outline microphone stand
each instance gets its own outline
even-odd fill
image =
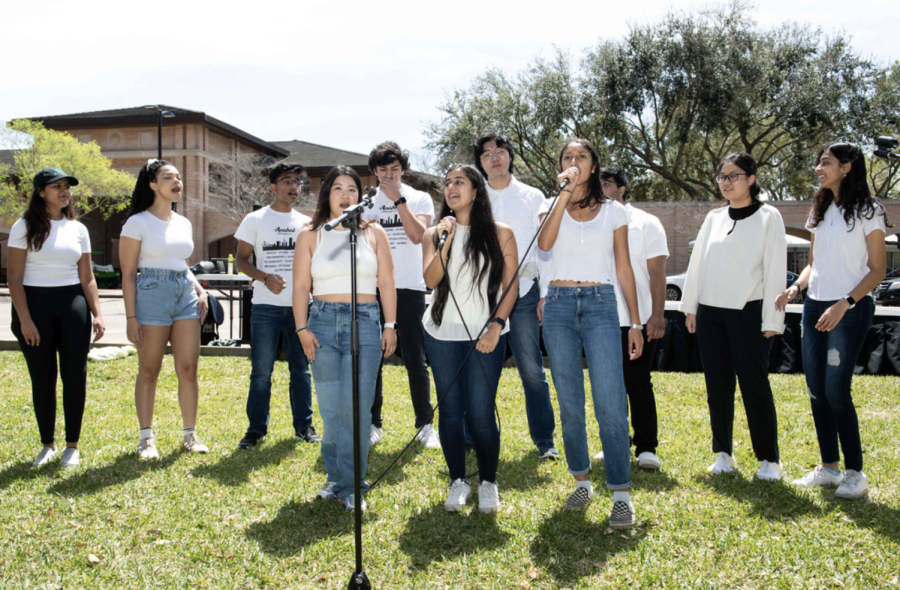
[[[362,504],[361,483],[362,477],[360,472],[361,458],[360,424],[359,415],[360,405],[359,382],[359,357],[360,351],[359,330],[356,307],[357,303],[357,280],[356,257],[359,222],[360,216],[364,210],[373,206],[373,198],[377,190],[366,187],[361,201],[356,205],[347,208],[341,216],[323,226],[326,231],[331,231],[340,224],[349,229],[351,264],[351,338],[352,384],[354,470],[354,496],[355,556],[356,560],[355,569],[348,586],[348,590],[371,590],[371,585],[363,568],[362,551]]]

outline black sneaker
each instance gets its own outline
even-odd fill
[[[594,492],[590,489],[582,487],[577,487],[565,502],[565,507],[570,510],[578,510],[587,506],[590,502]]]
[[[253,432],[247,432],[244,436],[239,443],[239,448],[244,449],[248,449],[257,446],[263,439],[265,435],[263,435]]]
[[[297,441],[303,441],[311,443],[321,442],[322,439],[320,435],[318,435],[314,427],[312,425],[306,429],[300,432],[296,432],[293,438]]]
[[[610,528],[615,529],[626,529],[634,527],[636,523],[635,513],[628,503],[621,501],[616,501],[613,505],[609,521]]]

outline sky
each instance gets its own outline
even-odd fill
[[[632,25],[656,22],[674,8],[700,8],[711,3],[677,3],[648,0],[637,2],[585,2],[458,0],[449,3],[328,1],[310,0],[243,3],[240,9],[191,0],[169,3],[43,0],[39,3],[6,3],[0,22],[0,54],[6,58],[0,82],[0,120],[160,104],[202,111],[267,141],[302,140],[363,153],[390,138],[420,157],[424,156],[424,127],[440,118],[437,108],[451,90],[465,88],[487,68],[498,68],[512,75],[522,70],[537,56],[551,56],[558,47],[577,59],[584,48],[606,39],[621,39]],[[858,0],[852,4],[847,0],[756,0],[753,13],[759,26],[772,27],[787,21],[806,22],[828,33],[849,33],[854,50],[883,64],[900,59],[896,30],[900,9],[896,0]]]

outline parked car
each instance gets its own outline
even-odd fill
[[[886,306],[900,306],[900,277],[891,277],[884,280],[873,290],[873,294],[876,304]]]
[[[666,296],[666,301],[680,301],[682,296],[686,273],[683,273],[667,277]],[[798,279],[799,275],[791,272],[787,272],[786,279],[786,288]],[[806,295],[805,289],[795,297],[790,303],[802,303]]]

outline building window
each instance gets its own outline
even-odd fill
[[[79,134],[78,137],[79,142],[84,143],[89,143],[93,140],[91,134],[87,133],[85,134]]]
[[[121,134],[117,133],[111,133],[109,137],[109,148],[120,148],[122,144],[122,139]]]
[[[886,252],[886,278],[900,278],[900,252]]]
[[[154,136],[154,131],[139,131],[139,146],[151,146],[155,145]]]

